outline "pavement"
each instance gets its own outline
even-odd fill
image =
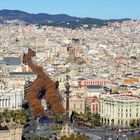
[[[89,136],[89,139],[92,140],[133,140],[134,138],[138,136],[140,137],[140,134],[138,133],[133,133],[129,132],[120,134],[117,133],[117,130],[111,131],[106,129],[102,127],[98,128],[95,128],[91,129],[87,127],[77,126],[74,125],[73,128],[75,132]],[[39,121],[37,122],[35,118],[31,116],[30,119],[30,120],[24,129],[23,137],[25,138],[29,138],[31,139],[36,136],[47,137],[49,137],[48,136],[52,138],[57,137],[57,134],[52,131],[51,129],[53,124],[55,124],[55,120],[54,122],[53,119],[47,119],[47,122],[45,123],[40,123]]]
[[[114,133],[114,131],[106,131],[104,128],[92,129],[84,127],[78,127],[74,126],[74,129],[75,131],[81,133],[79,134],[84,134],[88,136],[89,136],[90,140],[100,140],[98,139],[105,140],[132,140],[136,137],[140,137],[140,134],[132,134],[131,132],[131,135],[127,134],[128,133],[124,134],[126,133],[122,134],[124,133],[120,134]]]

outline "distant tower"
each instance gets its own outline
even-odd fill
[[[70,61],[74,61],[75,57],[75,49],[71,47],[71,49],[70,47],[68,51],[69,53],[69,59]]]

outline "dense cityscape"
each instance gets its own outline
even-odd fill
[[[131,20],[127,21],[110,23],[106,26],[98,27],[93,26],[89,29],[87,24],[75,29],[31,24],[27,24],[18,20],[12,20],[0,25],[0,108],[0,140],[39,140],[44,139],[63,140],[68,139],[66,136],[72,139],[89,140],[139,140],[140,136],[140,20]],[[31,49],[37,53],[32,59],[33,63],[42,67],[44,72],[55,82],[58,95],[63,106],[66,111],[62,114],[54,114],[49,105],[46,101],[43,94],[49,89],[42,90],[38,93],[38,97],[45,112],[43,116],[35,116],[32,111],[27,98],[33,84],[37,76],[37,75],[28,64],[23,63],[23,56],[28,53],[29,49]]]

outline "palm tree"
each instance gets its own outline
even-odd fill
[[[23,110],[17,110],[15,111],[11,111],[12,116],[15,122],[18,123],[25,124],[27,120],[28,117],[27,116],[26,112]]]
[[[21,117],[20,115],[16,114],[14,118],[14,120],[16,123],[20,123]]]
[[[7,110],[3,110],[5,111],[2,113],[5,118],[6,123],[7,122],[10,122],[12,117],[12,116],[9,110],[5,109]]]
[[[13,111],[8,110],[4,110],[1,114],[0,112],[0,123],[4,123],[5,121],[6,125],[7,125],[13,121],[17,123],[24,124],[26,123],[28,117],[25,111],[23,110],[17,110],[15,111],[11,110]]]
[[[12,117],[13,119],[15,115],[15,111],[11,110],[10,113]]]
[[[27,120],[27,117],[25,116],[21,116],[20,118],[20,122],[21,124],[25,124]]]

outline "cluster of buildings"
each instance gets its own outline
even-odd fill
[[[18,24],[19,25],[13,23],[4,25],[0,25],[0,76],[0,111],[7,109],[22,109],[22,104],[26,99],[26,95],[31,84],[35,80],[36,76],[27,65],[22,64],[23,53],[27,53],[29,47],[36,51],[36,55],[33,59],[34,62],[43,67],[44,71],[46,71],[54,81],[59,81],[59,91],[63,101],[64,107],[66,106],[65,84],[67,81],[67,74],[69,77],[69,82],[71,86],[70,91],[70,112],[74,111],[84,113],[87,107],[89,107],[92,113],[96,113],[100,114],[101,122],[106,125],[112,125],[124,127],[130,126],[130,122],[134,119],[139,122],[140,118],[140,40],[140,21],[135,21],[131,20],[129,21],[125,21],[121,23],[111,23],[107,26],[98,28],[94,27],[90,29],[80,28],[76,29],[31,25],[26,25],[22,23]]]

